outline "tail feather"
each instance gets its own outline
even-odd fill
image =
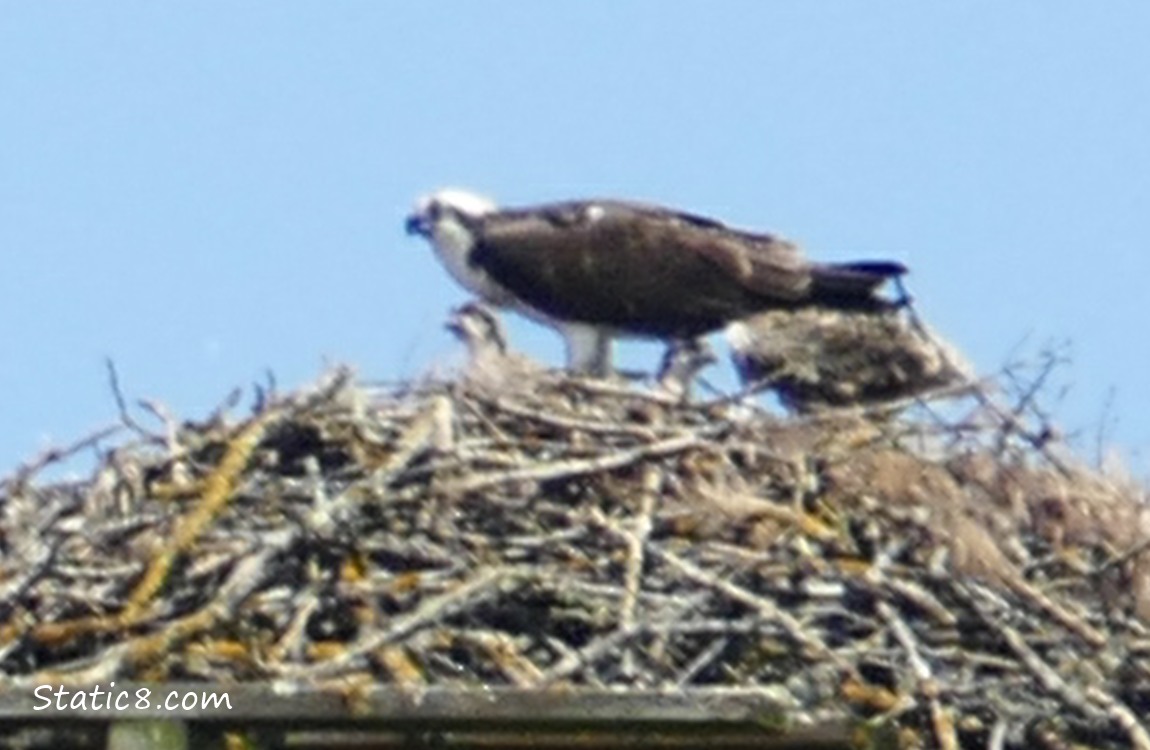
[[[909,270],[901,263],[890,261],[859,261],[846,263],[820,264],[813,268],[813,288],[812,301],[834,307],[872,309],[878,309],[899,306],[904,300],[889,300],[877,295],[880,287],[888,281],[897,279]]]

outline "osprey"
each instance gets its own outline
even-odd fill
[[[810,308],[791,312],[767,312],[733,323],[726,331],[736,369],[745,386],[765,385],[775,391],[784,405],[800,414],[835,407],[874,405],[914,398],[936,390],[971,381],[973,370],[955,349],[912,317],[891,310],[880,314]]]
[[[542,373],[542,369],[534,362],[509,351],[506,334],[501,322],[491,309],[477,302],[468,302],[452,310],[444,327],[466,346],[468,358],[465,378],[474,384],[495,387],[510,385],[521,386],[524,379],[535,377]]]
[[[426,237],[454,280],[489,304],[514,310],[558,330],[566,340],[568,368],[604,377],[610,371],[612,339],[625,336],[678,340],[693,339],[758,312],[813,306],[857,310],[881,310],[895,305],[877,295],[882,282],[905,273],[906,267],[896,262],[818,263],[807,262],[795,245],[777,237],[734,229],[714,220],[653,205],[613,200],[572,201],[501,210],[488,199],[461,190],[442,190],[420,199],[405,223],[408,233]]]
[[[444,327],[463,342],[467,349],[469,361],[473,364],[480,362],[498,360],[508,356],[508,347],[506,334],[500,321],[493,311],[476,302],[468,302],[452,310]]]

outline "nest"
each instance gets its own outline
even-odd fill
[[[840,717],[897,729],[903,746],[1150,748],[1145,716],[1150,715],[1150,558],[1145,553],[1149,518],[1138,489],[1079,467],[1054,447],[1048,430],[1027,428],[1027,404],[1003,408],[979,388],[941,408],[842,410],[786,420],[729,397],[685,404],[645,389],[542,372],[513,391],[466,380],[367,387],[340,370],[299,394],[261,398],[242,419],[222,410],[208,419],[147,430],[125,413],[119,440],[102,433],[27,464],[0,485],[0,667],[9,686],[136,679],[270,682],[314,688],[378,684],[539,690],[580,685],[624,691],[737,689],[768,696],[794,726]],[[100,463],[84,482],[38,481],[44,466],[97,444]]]

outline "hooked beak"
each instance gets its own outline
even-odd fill
[[[463,313],[457,308],[451,310],[447,319],[442,326],[452,334],[462,339],[466,339],[464,321]]]
[[[411,213],[406,219],[405,224],[405,230],[408,235],[418,235],[426,237],[430,235],[430,221],[424,212]]]

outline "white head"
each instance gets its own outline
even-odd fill
[[[482,230],[480,224],[483,217],[497,211],[497,206],[489,199],[460,189],[443,189],[419,199],[406,221],[406,233],[420,235],[429,241],[441,262],[456,281],[486,302],[502,306],[509,303],[508,293],[472,262],[470,255]]]
[[[465,190],[453,188],[445,188],[421,197],[416,203],[412,213],[406,218],[406,229],[409,234],[419,234],[435,242],[437,230],[442,222],[453,219],[466,223],[497,210],[497,205],[488,198]]]

